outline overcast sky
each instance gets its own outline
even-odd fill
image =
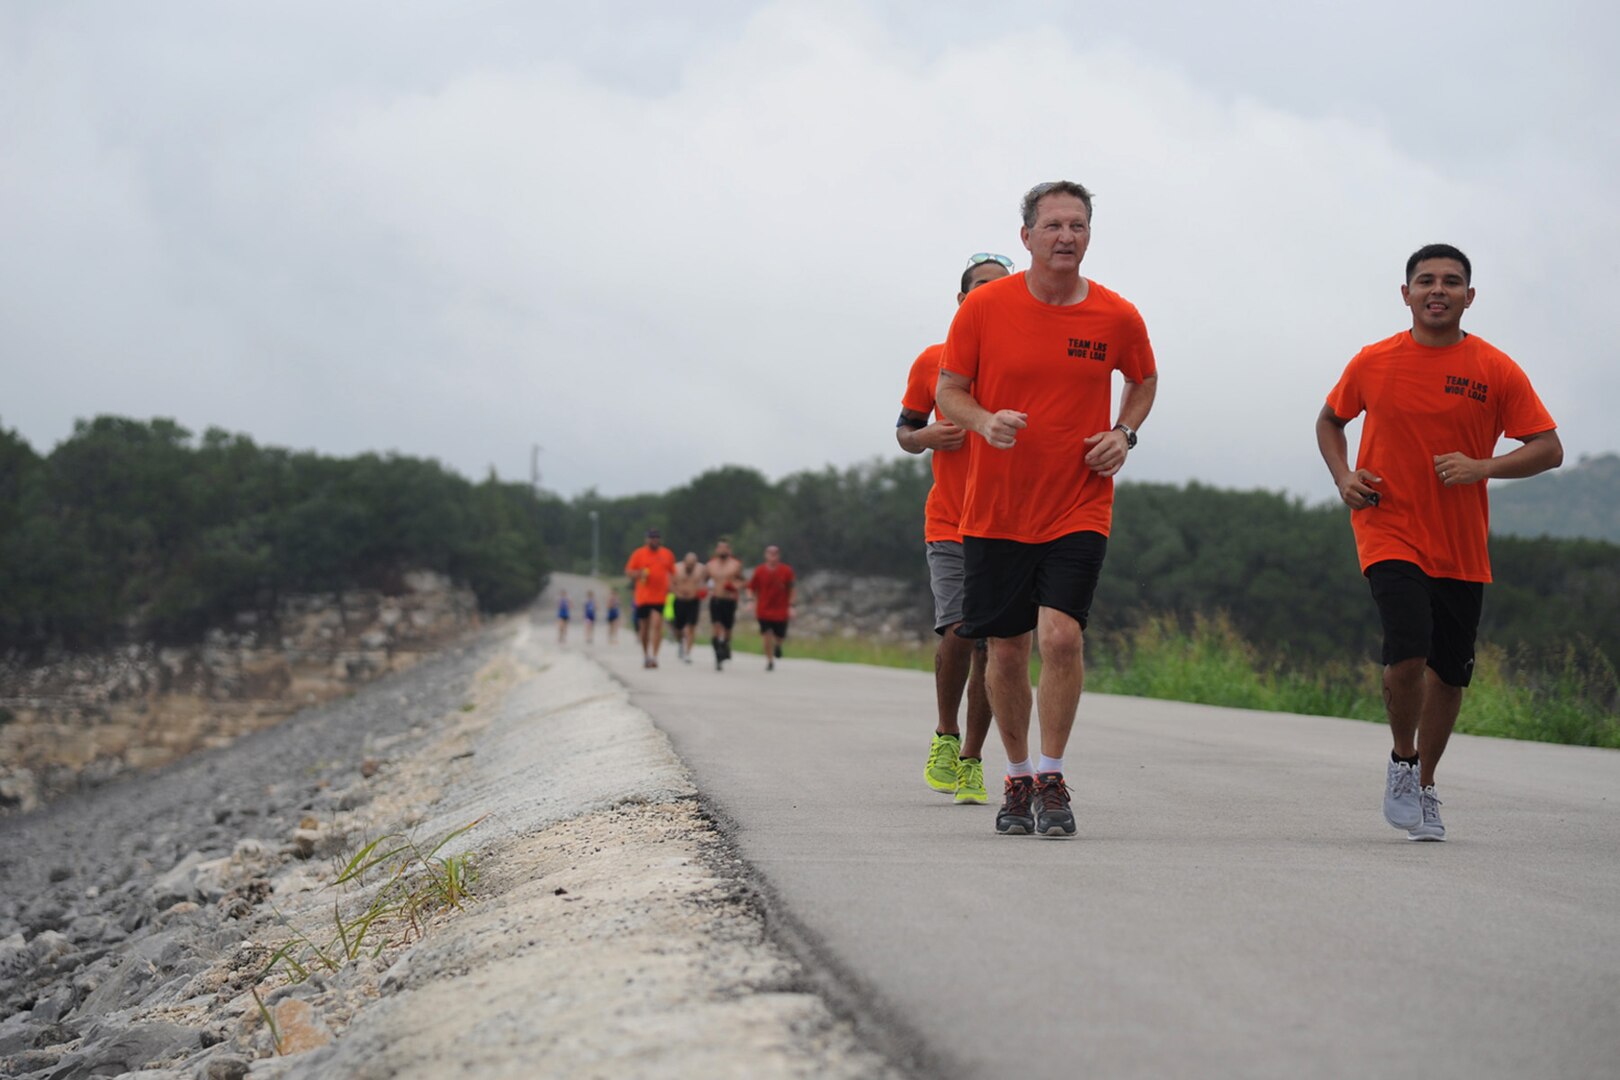
[[[947,329],[967,255],[989,249],[1028,263],[1018,239],[1017,201],[1033,182],[1071,177],[1096,191],[1094,233],[1084,272],[1136,302],[1152,335],[1161,371],[1159,399],[1123,477],[1288,491],[1318,502],[1333,495],[1311,431],[1323,398],[1356,348],[1411,325],[1398,293],[1405,257],[1425,241],[1454,242],[1473,257],[1478,298],[1463,325],[1513,355],[1531,376],[1574,456],[1620,449],[1620,199],[1620,17],[1611,3],[1168,3],[686,1],[141,3],[10,0],[0,15],[0,421],[45,453],[71,433],[74,420],[106,413],[242,432],[265,444],[347,455],[372,450],[435,458],[470,477],[526,478],[538,443],[543,486],[566,495],[666,490],[718,464],[750,464],[771,476],[898,453],[891,431],[909,362]]]

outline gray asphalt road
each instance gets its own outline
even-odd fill
[[[767,675],[758,656],[742,656],[718,674],[706,649],[695,663],[644,671],[629,636],[594,651],[668,734],[706,796],[735,822],[740,848],[821,951],[918,1036],[946,1072],[959,1076],[1212,1077],[1615,1077],[1620,1069],[1620,753],[1457,736],[1439,778],[1449,842],[1413,844],[1382,821],[1380,805],[1387,740],[1378,725],[1088,694],[1067,760],[1080,829],[1073,841],[994,835],[992,807],[957,806],[921,782],[931,725],[931,676],[791,658]],[[993,744],[986,771],[999,776],[1005,760]]]

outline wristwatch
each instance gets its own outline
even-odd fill
[[[1136,431],[1122,422],[1116,424],[1114,430],[1122,431],[1126,437],[1128,450],[1136,448],[1138,437]]]

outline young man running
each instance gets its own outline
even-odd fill
[[[742,591],[743,564],[733,553],[729,537],[722,536],[716,541],[714,553],[705,566],[710,594],[709,609],[716,671],[723,670],[723,663],[731,658],[730,639],[734,625],[738,601]]]
[[[989,638],[988,691],[1009,764],[997,832],[1070,837],[1076,829],[1062,763],[1083,688],[1083,637],[1111,526],[1113,483],[1150,410],[1158,384],[1155,360],[1142,317],[1126,299],[1079,274],[1090,239],[1091,195],[1083,185],[1060,180],[1035,187],[1023,197],[1021,238],[1032,259],[1030,269],[974,290],[960,306],[946,341],[936,397],[939,412],[984,440],[971,451],[962,515],[965,597],[960,636]],[[1032,701],[1028,672],[1033,633],[1038,630],[1043,666],[1039,684],[1040,757],[1032,761],[1029,736]],[[1126,379],[1116,422],[1110,415],[1113,372]]]
[[[633,552],[624,569],[634,583],[634,599],[638,638],[643,650],[645,668],[658,668],[658,654],[662,645],[663,613],[675,564],[673,553],[662,545],[660,529],[647,529],[645,545]]]
[[[934,410],[942,343],[926,348],[912,364],[896,429],[897,442],[909,454],[932,450],[933,483],[926,502],[924,540],[935,609],[934,627],[939,640],[934,657],[937,721],[924,772],[925,782],[936,791],[953,794],[956,803],[987,803],[981,754],[992,715],[984,683],[984,643],[960,637],[954,632],[962,619],[963,554],[959,520],[968,463],[965,431],[941,416],[928,423]],[[1007,256],[983,253],[972,256],[961,277],[957,305],[977,287],[1007,276],[1013,264]],[[958,725],[958,713],[965,690],[968,704],[965,741]]]
[[[796,586],[794,572],[789,565],[781,562],[779,547],[770,544],[765,550],[763,563],[756,567],[746,587],[753,597],[767,663],[766,671],[774,670],[774,661],[780,654],[780,643],[787,635],[788,623],[792,617]]]
[[[1401,296],[1411,312],[1412,328],[1364,348],[1350,361],[1315,422],[1318,445],[1343,502],[1350,508],[1359,561],[1383,623],[1383,694],[1394,746],[1386,770],[1384,817],[1414,841],[1444,841],[1434,774],[1455,724],[1474,665],[1474,649],[1485,584],[1489,581],[1487,479],[1529,477],[1561,465],[1563,452],[1556,426],[1521,369],[1506,355],[1459,326],[1475,296],[1468,257],[1451,245],[1430,244],[1409,256]],[[1364,415],[1355,469],[1348,464],[1347,423]],[[1523,444],[1497,457],[1494,450],[1503,434]]]
[[[701,598],[707,577],[706,568],[699,562],[696,552],[688,552],[676,567],[672,579],[673,600],[672,615],[680,660],[688,664],[692,663],[692,650],[701,610]]]

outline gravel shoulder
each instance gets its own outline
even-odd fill
[[[53,1079],[127,1072],[146,1077],[487,1076],[899,1076],[815,990],[816,978],[771,934],[748,872],[706,814],[686,769],[621,684],[576,650],[547,648],[548,629],[526,616],[492,625],[468,645],[221,750],[0,823],[0,1075]],[[476,821],[437,854],[475,867],[471,899],[376,929],[353,958],[323,968],[300,950],[311,976],[292,980],[285,962],[265,971],[276,949],[292,941],[324,942],[384,894],[386,873],[354,886],[331,885],[345,861],[370,840],[396,833],[430,844]]]

